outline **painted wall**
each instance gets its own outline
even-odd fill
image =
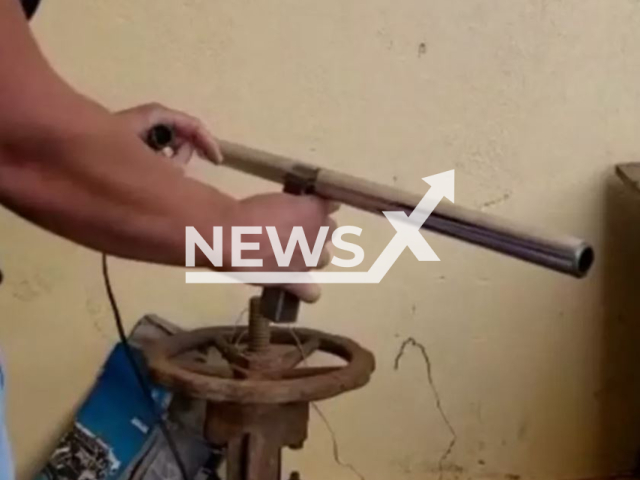
[[[60,72],[78,88],[115,109],[154,99],[192,112],[214,125],[218,135],[422,193],[426,189],[420,177],[456,168],[458,204],[589,238],[597,248],[598,263],[589,279],[577,281],[433,235],[427,237],[443,262],[420,265],[407,250],[380,286],[327,286],[323,302],[305,310],[303,324],[354,337],[375,352],[379,369],[367,389],[321,404],[339,441],[340,455],[368,480],[446,478],[578,478],[623,471],[633,467],[640,439],[640,399],[638,301],[640,199],[628,194],[613,177],[612,165],[640,157],[640,3],[630,0],[432,0],[306,1],[154,0],[94,2],[61,0],[45,2],[32,26],[45,51]],[[4,211],[0,213],[0,257],[7,279],[0,291],[0,337],[9,377],[9,419],[20,479],[27,480],[38,467],[88,389],[116,336],[100,277],[98,255],[41,232]],[[228,323],[243,309],[251,287],[184,286],[182,271],[113,260],[113,282],[129,326],[145,312],[155,312],[186,327]],[[286,458],[309,478],[357,479],[355,473],[334,463],[330,435],[316,416],[306,450]],[[343,209],[339,221],[364,227],[362,243],[371,261],[394,233],[385,220]],[[276,187],[200,163],[191,173],[240,196]],[[430,387],[420,349],[408,346],[394,370],[401,343],[411,336],[429,355],[434,387]],[[443,410],[436,408],[435,387]]]

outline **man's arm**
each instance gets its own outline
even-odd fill
[[[105,109],[78,94],[59,78],[42,57],[31,35],[16,0],[0,0],[0,202],[24,217],[58,234],[95,249],[120,256],[163,263],[180,264],[184,262],[184,226],[188,224],[200,225],[209,231],[214,221],[222,223],[225,211],[232,211],[238,202],[216,190],[183,176],[178,170],[161,161],[130,131]]]
[[[198,181],[184,177],[179,170],[162,161],[144,145],[136,134],[105,109],[77,93],[54,72],[41,55],[16,0],[0,0],[0,202],[23,217],[51,231],[91,248],[123,257],[168,264],[184,265],[185,226],[194,226],[205,236],[214,225],[259,224],[269,218],[276,227],[281,216],[285,229],[301,224],[312,239],[323,224],[327,224],[327,210],[320,200],[309,198],[299,199],[287,196],[264,202],[265,208],[280,210],[261,211],[260,201],[240,202]],[[308,300],[313,300],[314,294],[299,286],[293,288]],[[293,268],[304,268],[293,261]]]

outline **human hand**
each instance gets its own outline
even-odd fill
[[[126,126],[131,129],[144,141],[152,127],[162,124],[171,128],[174,134],[174,139],[170,147],[172,153],[170,157],[173,163],[181,167],[185,167],[193,155],[194,151],[204,158],[208,159],[218,164],[222,162],[222,154],[215,138],[200,120],[180,111],[171,109],[157,103],[150,103],[118,112],[116,116],[125,122]]]
[[[331,256],[328,248],[333,231],[337,228],[335,221],[329,216],[338,209],[338,205],[310,195],[298,196],[282,193],[274,193],[253,196],[240,201],[235,209],[229,213],[229,219],[226,224],[234,226],[262,226],[262,233],[249,236],[246,240],[258,244],[258,250],[247,250],[242,253],[243,259],[262,259],[262,267],[235,267],[231,265],[231,250],[225,250],[224,269],[232,271],[288,271],[305,272],[315,268],[322,268],[330,263]],[[307,265],[298,243],[288,266],[279,266],[265,227],[275,227],[281,247],[286,250],[294,226],[301,226],[310,249],[313,253],[321,228],[326,226],[328,230],[323,242],[317,265]],[[298,296],[303,301],[311,303],[317,301],[320,295],[320,287],[315,284],[289,284],[282,287]],[[224,241],[224,245],[232,245],[228,236]]]

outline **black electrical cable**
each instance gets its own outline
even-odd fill
[[[184,462],[179,453],[175,440],[171,434],[163,416],[158,411],[149,386],[147,383],[137,362],[124,330],[120,313],[111,285],[106,254],[102,254],[102,272],[105,286],[109,302],[113,313],[118,334],[126,356],[132,367],[138,383],[149,406],[150,410],[157,419],[159,427],[174,458],[183,480],[189,480]]]

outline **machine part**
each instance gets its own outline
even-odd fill
[[[166,125],[160,124],[149,129],[146,136],[145,142],[153,151],[161,151],[165,148],[170,147],[174,140],[175,135],[172,128]]]
[[[583,240],[572,237],[546,234],[538,230],[522,226],[517,223],[442,201],[425,222],[422,228],[464,241],[566,274],[581,278],[588,272],[593,262],[594,254],[592,247]],[[331,170],[303,163],[297,160],[269,153],[224,141],[219,141],[225,161],[222,165],[275,182],[284,183],[289,175],[302,167],[318,171],[313,188],[314,194],[324,198],[377,214],[387,211],[403,211],[408,215],[415,209],[422,197],[397,189]]]
[[[301,449],[307,437],[307,428],[309,417],[309,403],[296,403],[285,405],[248,405],[226,404],[209,404],[205,429],[205,435],[213,444],[223,444],[227,446],[226,458],[227,462],[227,480],[278,480],[282,478],[281,452],[284,447]]]
[[[298,316],[300,305],[300,301],[297,296],[281,287],[273,286],[264,286],[261,298],[261,313],[275,323],[292,323],[296,322]]]
[[[248,351],[254,354],[262,354],[267,352],[269,348],[271,332],[270,331],[269,319],[263,316],[260,311],[261,299],[258,297],[254,297],[250,299],[249,314],[248,337],[249,338],[248,347]]]
[[[231,327],[209,327],[181,333],[156,342],[145,349],[145,354],[154,379],[163,385],[193,397],[219,403],[254,404],[282,404],[323,400],[363,386],[367,383],[375,366],[373,355],[348,338],[308,329],[294,329],[303,351],[298,348],[296,340],[289,328],[271,328],[271,344],[267,353],[256,355],[235,345],[239,338],[246,337],[247,329]],[[223,366],[212,366],[189,359],[180,359],[180,355],[190,351],[202,349],[209,346],[215,348],[228,363]],[[347,362],[342,366],[296,368],[304,359],[316,351],[332,354]]]

